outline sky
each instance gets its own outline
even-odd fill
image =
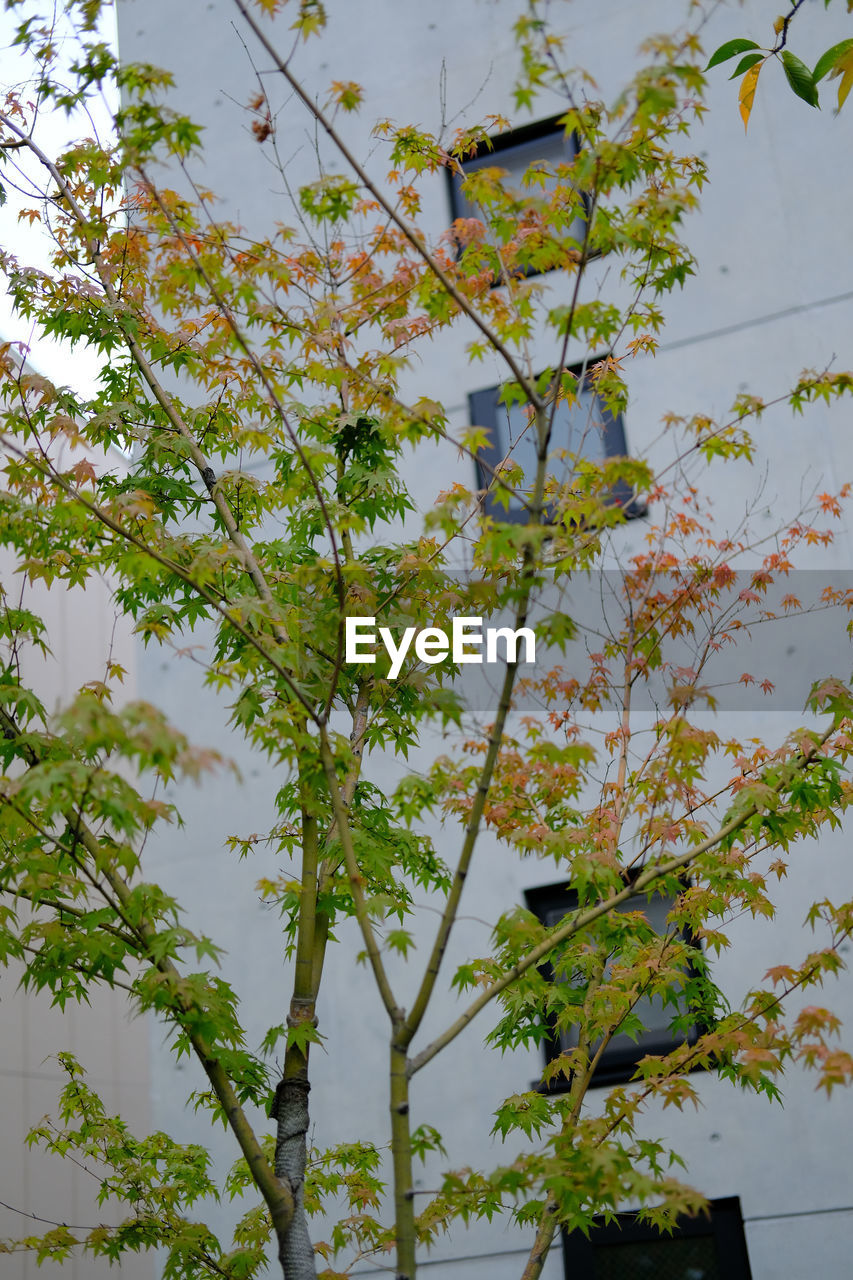
[[[28,321],[22,321],[14,316],[4,277],[0,277],[0,341],[25,341],[29,349],[28,359],[31,365],[55,383],[74,386],[78,393],[86,394],[94,389],[103,356],[81,345],[72,350],[69,345],[46,337]],[[0,180],[6,189],[7,201],[0,209],[0,245],[14,254],[21,264],[47,269],[53,243],[42,225],[19,220],[19,211],[38,203],[19,194],[9,183],[17,178],[7,160],[0,170]],[[32,80],[33,61],[18,48],[10,47],[18,24],[25,18],[50,11],[49,0],[26,0],[12,12],[0,9],[0,92],[4,99],[9,88],[20,88]],[[37,140],[48,154],[59,152],[78,130],[78,126],[66,119],[64,112],[43,111],[39,113]],[[101,37],[115,45],[114,13],[110,9],[101,29]],[[103,102],[93,115],[99,130],[108,127],[110,115],[107,103]],[[72,51],[66,43],[63,47],[63,58]]]

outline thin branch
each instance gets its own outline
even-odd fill
[[[320,725],[319,732],[320,753],[330,794],[335,821],[335,832],[341,844],[351,888],[356,916],[361,930],[369,960],[383,1004],[395,1028],[402,1022],[402,1012],[391,989],[374,930],[370,920],[363,889],[363,879],[357,863],[346,803],[337,780],[334,755],[330,745],[325,725]]]
[[[175,430],[185,441],[191,457],[221,519],[260,597],[271,603],[272,595],[261,570],[239,529],[224,494],[216,487],[214,473],[191,431],[178,411],[173,400],[159,381],[137,340],[126,332],[127,345],[144,380]],[[112,283],[112,273],[103,259],[99,248],[86,231],[86,218],[70,186],[57,167],[28,134],[5,114],[0,111],[0,122],[23,140],[54,180],[72,212],[84,239],[84,244],[94,265],[108,301],[116,308],[121,308],[121,302]]]
[[[653,866],[639,875],[633,884],[585,911],[573,916],[518,961],[500,978],[491,983],[445,1031],[410,1061],[410,1074],[417,1072],[458,1036],[480,1011],[531,967],[541,962],[553,948],[630,899],[639,896],[661,879],[685,867],[735,833],[760,810],[754,801],[740,814],[726,822],[714,833],[683,854]],[[799,755],[771,789],[778,795],[795,774],[804,768],[815,753],[838,728],[834,723],[815,739],[810,750]]]
[[[118,1227],[108,1227],[104,1224],[100,1224],[97,1228],[83,1225],[52,1220],[29,1211],[22,1210],[0,1199],[0,1206],[8,1211],[46,1225],[90,1233],[99,1229],[105,1229],[111,1231],[117,1231]]]
[[[317,718],[317,713],[308,698],[301,691],[290,674],[246,627],[235,617],[233,608],[229,608],[213,593],[194,580],[184,568],[133,534],[105,511],[102,507],[88,499],[48,463],[41,463],[30,454],[12,442],[8,437],[0,435],[0,443],[11,452],[37,469],[44,478],[61,489],[69,497],[79,503],[103,525],[175,575],[210,605],[269,665],[285,683],[294,697],[314,722]]]
[[[274,1228],[279,1236],[286,1231],[293,1216],[294,1200],[291,1188],[277,1178],[268,1161],[241,1104],[227,1071],[217,1059],[215,1047],[192,1025],[184,1025],[183,1029],[210,1082],[211,1086],[252,1174],[253,1179],[269,1210]],[[181,993],[182,975],[174,963],[156,944],[156,931],[145,917],[133,923],[133,914],[139,910],[132,905],[133,892],[129,884],[105,856],[98,838],[77,811],[63,815],[77,842],[81,844],[109,886],[117,904],[114,908],[126,927],[139,939],[149,963],[167,978],[173,989],[174,1015],[178,1021],[191,1010],[192,1006]],[[17,727],[5,711],[0,708],[4,720],[18,737]]]
[[[118,987],[134,997],[138,994],[132,985],[119,979],[113,974],[109,976],[90,967],[86,967],[79,962],[73,963],[66,961],[64,972],[71,972],[77,974],[92,984],[102,982],[111,989]],[[41,948],[19,941],[17,945],[25,952],[35,957],[41,956]]]
[[[421,1023],[431,998],[455,920],[465,881],[478,840],[481,822],[500,751],[504,728],[511,704],[518,664],[508,661],[486,755],[480,775],[455,874],[425,972],[411,1010],[400,1033],[398,1047],[407,1048]],[[516,612],[515,625],[517,630],[525,626],[535,575],[534,551],[529,543],[525,549],[520,579],[521,595]],[[532,501],[533,523],[538,525],[542,514],[546,473],[546,455],[539,449]],[[540,406],[536,411],[537,434],[541,441],[546,433],[544,408]]]
[[[324,714],[328,715],[334,695],[343,652],[343,621],[345,613],[345,588],[334,526],[324,495],[283,404],[264,367],[242,330],[232,310],[213,280],[190,242],[162,200],[158,191],[148,178],[144,169],[140,167],[139,171],[149,195],[154,201],[195,268],[203,279],[211,297],[258,376],[282,424],[314,491],[330,541],[339,605],[338,646],[338,669],[331,683]],[[272,595],[263,579],[263,590],[258,590],[267,603],[272,603]]]
[[[463,313],[476,325],[495,351],[502,357],[531,404],[538,408],[542,401],[530,379],[524,374],[511,352],[457,287],[406,221],[402,218],[361,166],[320,107],[310,97],[249,11],[243,0],[235,0],[236,7],[283,77],[326,133],[351,169],[420,256]]]
[[[768,1003],[763,1003],[750,1014],[743,1013],[736,1027],[730,1028],[728,1033],[738,1032],[754,1023],[760,1018],[766,1018],[771,1009],[781,1009],[785,1000],[795,991],[809,984],[818,970],[818,966],[813,964],[806,969],[805,965],[799,975],[778,993],[773,995]],[[683,1075],[690,1071],[692,1062],[708,1056],[708,1050],[701,1037],[682,1057],[677,1066],[678,1076]],[[631,1099],[635,1106],[645,1101],[655,1092],[661,1082],[660,1078],[649,1080],[645,1087]],[[622,1107],[598,1139],[596,1146],[601,1146],[626,1116],[626,1108]],[[851,930],[843,930],[833,938],[833,947],[837,945],[850,936]]]
[[[590,997],[601,987],[606,965],[606,956],[590,979],[583,1007],[578,1048],[587,1058],[584,1070],[575,1074],[569,1098],[570,1110],[563,1123],[561,1133],[566,1136],[577,1123],[588,1088],[606,1050],[628,1012],[632,1011],[645,994],[647,984],[639,987],[628,1009],[610,1024],[593,1055],[589,1055],[589,1011]],[[549,1190],[541,1213],[533,1246],[520,1280],[539,1280],[558,1224],[558,1200],[553,1190]],[[674,934],[667,934],[661,940],[661,960]]]

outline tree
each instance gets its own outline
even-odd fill
[[[6,353],[1,530],[28,583],[79,584],[104,574],[144,644],[205,645],[196,657],[249,747],[275,766],[277,820],[265,837],[292,867],[259,888],[281,910],[293,988],[286,1010],[274,997],[262,1046],[248,1046],[237,994],[219,972],[216,940],[190,927],[180,904],[146,876],[145,840],[180,817],[157,786],[220,767],[220,753],[193,748],[156,707],[118,698],[123,671],[113,663],[53,717],[26,678],[25,650],[51,642],[36,611],[4,584],[2,955],[62,1005],[106,984],[170,1027],[175,1054],[195,1055],[210,1086],[195,1102],[230,1127],[239,1157],[226,1189],[252,1200],[230,1244],[193,1220],[194,1206],[217,1193],[205,1146],[134,1134],[106,1110],[70,1054],[58,1118],[33,1139],[87,1165],[128,1216],[82,1234],[60,1223],[23,1246],[60,1260],[78,1246],[105,1257],[161,1246],[168,1276],[256,1276],[276,1251],[286,1280],[317,1274],[309,1216],[346,1203],[318,1252],[329,1266],[394,1247],[398,1276],[414,1277],[417,1251],[454,1222],[508,1211],[531,1229],[525,1280],[539,1275],[558,1224],[580,1228],[630,1202],[662,1228],[704,1201],[669,1173],[676,1155],[638,1132],[637,1119],[650,1097],[683,1107],[697,1092],[688,1073],[699,1064],[772,1098],[786,1062],[810,1062],[827,1090],[850,1079],[853,1061],[834,1045],[837,1018],[815,1006],[785,1021],[784,998],[839,970],[853,903],[818,902],[810,910],[823,945],[776,971],[734,1011],[715,986],[706,954],[727,945],[723,923],[733,912],[772,913],[769,874],[782,878],[796,841],[838,821],[847,803],[850,693],[834,672],[811,692],[812,721],[769,746],[738,742],[708,727],[714,655],[771,614],[766,593],[784,580],[802,546],[829,541],[846,492],[820,494],[767,546],[749,527],[716,531],[698,486],[706,467],[749,464],[750,428],[770,403],[741,393],[724,419],[671,417],[666,461],[596,457],[556,437],[563,412],[594,433],[589,403],[614,416],[625,405],[630,361],[657,348],[665,298],[695,270],[680,228],[707,176],[701,158],[682,149],[702,108],[702,48],[691,30],[649,42],[648,59],[612,107],[587,92],[535,2],[516,21],[519,110],[556,89],[562,128],[579,142],[570,160],[530,167],[522,190],[497,166],[468,171],[464,189],[483,216],[458,220],[436,243],[418,230],[421,181],[446,168],[458,174],[506,123],[491,117],[439,138],[412,126],[378,126],[392,174],[380,184],[347,145],[341,119],[362,105],[356,82],[336,82],[318,105],[279,46],[290,17],[301,41],[324,27],[322,6],[235,5],[247,32],[338,155],[296,193],[293,224],[257,238],[214,217],[212,196],[192,181],[201,132],[162,103],[165,73],[119,62],[96,32],[99,3],[70,3],[80,47],[68,68],[50,26],[27,14],[19,33],[40,68],[37,103],[12,93],[1,115],[4,183],[37,182],[43,198],[29,216],[45,220],[55,245],[52,271],[35,272],[3,256],[18,315],[72,344],[92,343],[106,358],[94,397],[55,385]],[[549,1065],[545,1088],[506,1099],[496,1129],[527,1145],[514,1162],[485,1172],[453,1172],[416,1212],[412,1162],[441,1150],[441,1135],[411,1111],[410,1082],[461,1035],[475,1035],[481,1011],[497,1011],[489,1040],[504,1052],[578,1025],[578,1038]],[[310,1049],[324,1038],[316,1007],[336,923],[354,917],[387,1022],[389,1142],[308,1151]],[[446,330],[476,359],[502,361],[506,410],[521,406],[536,463],[527,471],[512,455],[489,467],[483,424],[454,431],[439,397],[405,399],[405,363]],[[549,927],[516,906],[494,921],[490,953],[446,971],[467,875],[486,832],[520,856],[551,857],[576,896],[566,918]],[[509,649],[484,721],[438,634],[468,617],[510,619],[558,656],[531,674]],[[639,1002],[650,997],[671,1005],[677,1048],[640,1061],[634,1086],[610,1089],[603,1111],[585,1105],[592,1076],[613,1035],[640,1033]],[[573,593],[602,565],[619,568],[619,617],[581,674],[559,657],[585,620],[573,615]],[[411,483],[419,447],[447,439],[482,467],[483,491],[455,482],[416,525]],[[45,102],[87,130],[88,100],[108,83],[122,94],[112,137],[83,138],[54,157],[38,141]],[[807,371],[779,401],[797,410],[850,393],[853,374]],[[250,107],[253,137],[279,159],[266,74]],[[651,509],[646,549],[624,558],[625,518],[641,496]],[[445,983],[466,997],[461,1012],[425,1040],[425,1020]],[[438,920],[422,954],[415,946],[414,893],[428,892]],[[624,285],[615,302],[589,285],[597,263],[617,263]],[[376,786],[365,763],[385,753],[404,773],[393,790]],[[664,934],[653,930],[642,908],[662,892],[674,900]],[[451,745],[425,767],[404,768],[409,751],[429,751],[438,730]],[[248,876],[258,835],[229,836]],[[638,704],[656,679],[666,692],[652,713]],[[130,456],[127,470],[109,466],[108,447]],[[678,665],[671,644],[690,644],[692,661]]]
[[[754,103],[761,69],[774,57],[781,64],[788,84],[794,94],[813,107],[819,107],[820,91],[818,86],[825,77],[837,81],[837,111],[841,110],[853,85],[853,39],[847,38],[834,44],[822,52],[812,69],[790,49],[788,41],[792,26],[803,6],[805,0],[791,0],[790,7],[775,19],[773,25],[774,41],[770,47],[763,48],[753,39],[738,37],[728,40],[713,53],[708,64],[708,69],[741,55],[730,78],[741,77],[738,99],[741,116],[747,129]],[[829,7],[830,0],[825,0],[825,8]]]

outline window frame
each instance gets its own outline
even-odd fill
[[[639,1220],[637,1213],[619,1213],[609,1222],[597,1217],[588,1237],[579,1231],[562,1230],[564,1274],[567,1280],[596,1280],[598,1269],[596,1265],[596,1250],[603,1246],[682,1238],[710,1236],[713,1240],[717,1259],[719,1274],[729,1280],[752,1280],[743,1219],[739,1196],[731,1196],[708,1201],[708,1214],[679,1218],[671,1236],[660,1232],[654,1227]]]
[[[555,141],[562,137],[565,161],[570,162],[579,154],[581,143],[577,130],[567,131],[560,121],[566,117],[564,111],[540,120],[528,123],[489,137],[489,145],[484,141],[477,145],[473,153],[458,161],[462,169],[461,173],[452,165],[445,169],[451,220],[479,215],[470,213],[469,209],[473,207],[461,191],[461,183],[467,175],[464,167],[475,161],[491,159],[496,167],[509,167],[501,163],[501,158],[516,149],[540,140]],[[588,221],[592,203],[586,192],[580,191],[584,219]],[[548,273],[529,267],[524,272],[524,279]],[[492,287],[499,287],[502,282],[495,278]],[[588,260],[599,255],[587,253]],[[463,251],[460,247],[457,252],[457,261]]]
[[[636,1041],[630,1041],[630,1047],[606,1048],[589,1084],[590,1089],[631,1082],[640,1060],[649,1055],[662,1056],[684,1044],[693,1045],[709,1028],[708,1021],[696,1010],[694,1023],[685,1037],[679,1039],[668,1029],[658,1033],[652,1032]],[[566,881],[526,889],[524,893],[525,905],[544,923],[544,913],[553,911],[561,897],[566,901],[561,918],[578,908],[577,894]],[[564,1052],[555,1024],[557,1019],[550,1017],[547,1024],[548,1030],[542,1042],[545,1068]],[[544,1094],[557,1094],[568,1092],[572,1088],[573,1074],[559,1076],[546,1083],[540,1079],[536,1086]],[[701,953],[701,944],[688,928],[683,928],[679,936],[697,953]],[[550,982],[556,981],[550,961],[540,966],[540,973]],[[685,972],[688,980],[699,976],[699,970],[689,963]],[[629,882],[635,880],[643,868],[632,868],[628,873]],[[700,1062],[690,1071],[706,1069]]]
[[[478,489],[485,492],[480,504],[484,513],[502,522],[525,523],[529,513],[525,507],[504,509],[493,492],[488,492],[497,466],[505,457],[510,444],[507,426],[508,407],[499,399],[504,383],[468,392],[469,419],[472,425],[485,427],[489,433],[489,443],[477,451],[475,462]],[[603,356],[564,369],[578,378],[581,390],[592,389],[597,399],[602,428],[605,460],[628,456],[623,414],[612,412],[594,390],[592,368]],[[620,506],[627,520],[646,515],[646,505],[638,500],[629,485],[619,480],[610,490],[608,505]],[[546,511],[546,524],[552,521],[552,514]]]

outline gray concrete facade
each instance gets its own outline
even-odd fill
[[[812,113],[782,85],[763,85],[747,137],[738,115],[734,86],[718,73],[709,90],[710,111],[695,144],[708,159],[711,181],[686,233],[699,262],[698,275],[665,302],[668,323],[658,356],[631,362],[626,426],[630,449],[661,458],[660,423],[663,413],[720,412],[740,390],[769,396],[785,388],[803,367],[853,364],[853,280],[849,250],[850,176],[836,160],[849,149],[853,117]],[[813,1078],[793,1070],[784,1080],[785,1108],[739,1093],[711,1075],[700,1079],[702,1107],[696,1114],[648,1116],[648,1132],[671,1137],[698,1186],[710,1196],[740,1195],[754,1280],[797,1280],[816,1266],[824,1276],[846,1275],[852,1194],[845,1134],[853,1117],[849,1093],[816,1096]],[[355,79],[365,86],[366,108],[340,123],[348,141],[380,181],[387,163],[369,130],[383,116],[440,129],[442,92],[446,120],[498,112],[521,124],[511,105],[516,55],[506,31],[518,7],[506,0],[416,5],[384,0],[331,3],[329,33],[301,49],[293,60],[304,82],[317,94],[333,79]],[[220,213],[253,229],[291,218],[285,186],[251,136],[242,106],[254,92],[255,70],[232,26],[234,11],[226,0],[175,7],[164,0],[121,0],[118,22],[122,54],[169,66],[176,74],[175,102],[206,126],[207,150],[199,177],[223,197]],[[274,781],[253,763],[243,788],[222,789],[211,809],[205,796],[186,796],[197,834],[163,868],[182,900],[212,912],[229,951],[228,970],[260,1028],[287,996],[287,970],[268,972],[278,924],[244,888],[202,903],[198,888],[203,871],[234,883],[219,837],[224,825],[255,830]],[[349,960],[359,941],[345,928],[318,1011],[331,1051],[314,1055],[312,1101],[316,1141],[385,1134],[385,1101],[369,1083],[384,1061],[385,1018],[367,974]],[[756,430],[758,456],[754,470],[725,476],[714,496],[723,523],[754,507],[771,523],[797,510],[808,492],[853,476],[850,410],[816,408],[804,423],[785,410],[769,411]],[[449,1163],[486,1164],[513,1156],[485,1140],[489,1115],[505,1095],[528,1087],[538,1073],[538,1054],[495,1056],[482,1050],[482,1027],[455,1042],[435,1073],[417,1081],[413,1106],[448,1139]],[[845,837],[835,832],[804,852],[783,891],[776,921],[738,920],[730,930],[736,945],[714,965],[714,975],[733,1002],[773,964],[810,948],[801,903],[852,883]],[[607,97],[630,76],[640,38],[678,23],[683,8],[667,0],[640,7],[626,0],[561,5],[573,63],[590,68]],[[437,1280],[516,1280],[528,1238],[504,1226],[483,1224],[439,1242],[423,1272]],[[496,362],[469,367],[459,334],[436,338],[430,359],[407,371],[404,394],[434,394],[437,378],[454,427],[467,422],[467,393],[501,378]],[[553,868],[515,860],[487,843],[466,885],[466,907],[479,919],[492,919],[534,884],[553,880]],[[149,652],[141,661],[140,680],[201,738],[218,734],[216,711],[173,662]],[[264,78],[278,113],[279,146],[292,188],[313,174],[319,142],[299,102]],[[471,484],[470,465],[448,444],[421,447],[411,469],[425,509],[452,475]],[[714,11],[702,36],[709,51],[732,33],[766,39],[767,13],[754,2],[741,11]],[[184,1122],[173,1066],[154,1044],[154,1113],[179,1128]],[[448,193],[441,175],[425,186],[421,228],[437,236],[449,223]],[[484,926],[472,920],[458,933],[448,968],[487,938]],[[820,564],[848,573],[853,565],[848,525]],[[837,1011],[853,1015],[853,993],[847,974],[824,997]],[[789,721],[773,714],[754,717],[754,732],[773,739]],[[590,284],[619,298],[620,286],[604,262]],[[624,552],[639,548],[644,529],[639,521],[624,531]],[[833,41],[833,29],[814,26],[816,54]],[[387,786],[390,765],[377,760],[369,768]],[[548,1280],[563,1274],[557,1249],[548,1262]],[[437,1027],[455,1006],[449,998],[434,1014]],[[347,1046],[347,1080],[340,1082],[340,1046]],[[252,54],[258,69],[266,71],[264,54]],[[560,108],[546,99],[541,116]]]
[[[666,302],[668,322],[658,355],[631,363],[626,428],[631,450],[658,460],[667,457],[659,426],[664,413],[721,412],[741,390],[771,397],[787,389],[803,367],[853,367],[853,282],[849,225],[853,180],[849,164],[853,105],[838,117],[811,111],[781,84],[763,84],[747,136],[737,113],[736,90],[722,73],[710,84],[708,116],[695,144],[707,155],[712,180],[686,233],[699,261],[699,274]],[[853,1194],[848,1140],[853,1114],[849,1091],[819,1096],[812,1075],[792,1069],[784,1078],[784,1106],[753,1098],[709,1074],[699,1079],[702,1107],[694,1113],[649,1113],[648,1133],[668,1139],[687,1161],[689,1178],[710,1197],[740,1196],[754,1280],[798,1280],[814,1271],[833,1280],[848,1275]],[[224,836],[265,829],[279,781],[223,724],[223,710],[190,660],[151,646],[133,657],[138,695],[158,703],[197,744],[218,746],[241,766],[242,784],[224,773],[214,787],[172,789],[187,826],[150,845],[145,874],[161,880],[225,951],[224,973],[242,998],[250,1044],[284,1016],[291,989],[278,915],[261,903],[254,882],[283,868],[272,856],[259,854],[248,871],[225,846]],[[300,51],[295,65],[316,93],[334,79],[356,79],[365,86],[367,107],[342,125],[351,144],[380,180],[388,165],[369,132],[384,115],[440,129],[444,94],[446,119],[497,111],[522,124],[511,103],[516,54],[506,33],[519,5],[507,0],[436,0],[429,6],[398,0],[331,0],[329,34]],[[174,102],[206,126],[206,152],[193,176],[223,196],[217,211],[257,232],[292,216],[284,183],[253,138],[243,106],[254,92],[256,71],[232,23],[236,12],[228,0],[119,0],[119,38],[122,57],[164,65],[175,73]],[[314,1142],[385,1138],[386,1102],[373,1083],[385,1066],[387,1021],[366,969],[354,963],[360,940],[344,923],[318,1011],[330,1051],[312,1054]],[[714,497],[722,524],[750,509],[772,529],[814,492],[853,480],[851,411],[816,405],[803,420],[783,408],[768,411],[755,431],[758,456],[751,472],[724,473]],[[529,1088],[541,1069],[538,1052],[497,1055],[482,1048],[485,1027],[473,1027],[416,1084],[413,1106],[446,1137],[449,1167],[510,1161],[515,1150],[487,1139],[491,1115],[504,1096]],[[203,1082],[194,1065],[172,1060],[161,1028],[125,1022],[108,1000],[97,1028],[75,1022],[117,1102],[179,1138],[209,1140],[222,1170],[237,1156],[227,1133],[211,1128],[187,1104],[187,1094]],[[729,930],[734,946],[714,963],[714,976],[733,1004],[774,965],[804,956],[813,946],[803,906],[824,895],[853,898],[848,832],[831,832],[797,854],[774,920],[738,919]],[[561,5],[574,63],[590,67],[607,97],[628,78],[642,37],[677,24],[684,10],[678,1],[576,0]],[[487,839],[469,878],[447,970],[489,941],[487,925],[532,887],[555,880],[553,865],[520,861]],[[422,1266],[430,1280],[518,1280],[530,1234],[485,1222],[441,1240]],[[467,423],[467,394],[501,378],[496,362],[469,367],[459,336],[438,335],[427,362],[407,371],[404,395],[434,394],[437,378],[454,427]],[[42,1107],[42,1036],[49,1028],[36,1007],[15,997],[2,1060],[22,1123]],[[305,112],[285,91],[273,90],[280,113],[280,147],[293,188],[314,174],[317,143]],[[422,510],[453,475],[472,484],[471,464],[446,443],[421,446],[411,465]],[[754,0],[741,9],[714,9],[703,38],[709,50],[734,33],[765,40],[773,14]],[[732,732],[774,740],[792,724],[788,715],[732,712]],[[426,189],[421,227],[438,236],[450,221],[446,184],[437,175]],[[853,529],[846,523],[829,551],[802,564],[853,572]],[[847,972],[819,998],[853,1025],[853,985]],[[814,29],[815,54],[849,33],[832,14]],[[591,273],[591,285],[621,297],[619,283],[604,262]],[[638,520],[620,535],[624,555],[640,549],[645,526]],[[426,1036],[458,1009],[448,994],[432,1013]],[[369,775],[388,787],[397,767],[379,759],[368,764]],[[73,656],[80,618],[58,621]],[[561,1280],[563,1263],[556,1247],[548,1261],[545,1280]],[[16,1261],[9,1280],[32,1280],[33,1264]],[[102,640],[111,624],[107,604],[93,624]],[[3,1189],[31,1175],[3,1167]],[[64,673],[56,696],[75,688],[77,669]],[[223,1226],[236,1217],[240,1206],[216,1210]],[[422,1188],[433,1186],[438,1166],[426,1165]],[[424,909],[419,926],[428,937],[434,917]],[[386,1269],[362,1266],[354,1274],[379,1277]],[[288,42],[287,10],[275,30]],[[119,1271],[131,1280],[140,1275],[129,1261]],[[542,117],[560,108],[551,100],[542,103]],[[97,1273],[82,1263],[73,1280]],[[395,975],[405,999],[407,977]]]
[[[17,986],[21,971],[13,965],[0,970],[0,1080],[2,1084],[2,1141],[0,1145],[0,1236],[15,1238],[48,1230],[52,1221],[90,1230],[103,1223],[116,1224],[123,1218],[123,1207],[110,1201],[97,1205],[98,1185],[81,1165],[26,1147],[26,1135],[49,1115],[56,1116],[59,1093],[69,1080],[55,1056],[70,1051],[85,1069],[88,1083],[101,1097],[108,1114],[123,1116],[131,1131],[143,1135],[151,1130],[149,1032],[145,1020],[131,1015],[123,991],[93,988],[88,1005],[69,1002],[63,1011],[51,1003],[50,992],[33,993]],[[9,598],[42,617],[52,649],[46,657],[32,651],[23,653],[24,678],[30,680],[49,714],[62,709],[85,683],[103,677],[108,657],[126,668],[125,698],[135,697],[135,643],[129,622],[118,618],[109,582],[91,577],[84,588],[29,583],[5,551],[0,552],[0,579]],[[30,1280],[61,1275],[69,1280],[103,1280],[116,1272],[105,1259],[74,1255],[64,1263],[37,1266],[35,1255],[23,1252],[0,1258],[2,1280]],[[128,1255],[120,1271],[125,1280],[153,1280],[154,1265],[152,1257]],[[108,465],[120,469],[124,461],[115,454]]]

